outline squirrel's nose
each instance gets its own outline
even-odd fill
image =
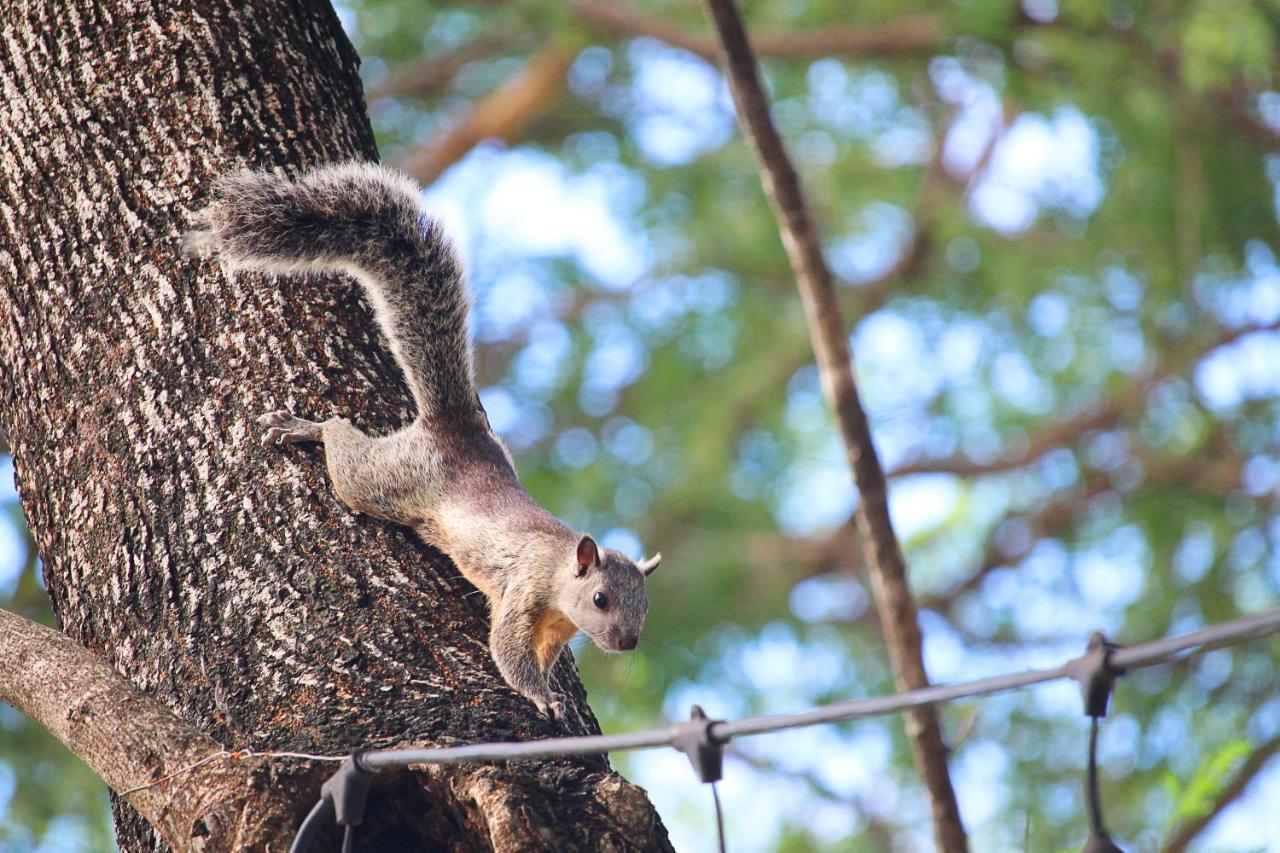
[[[623,635],[619,641],[619,645],[622,650],[633,650],[637,647],[638,641],[638,635]]]

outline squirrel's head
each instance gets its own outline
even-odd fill
[[[600,548],[591,536],[584,536],[577,545],[572,568],[573,580],[562,589],[559,607],[571,621],[603,650],[612,652],[632,650],[637,645],[648,608],[645,578],[656,569],[661,559],[660,553],[636,563],[616,551]]]

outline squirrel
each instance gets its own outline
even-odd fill
[[[265,446],[322,442],[329,476],[340,499],[353,510],[413,528],[423,540],[445,552],[490,604],[490,652],[506,682],[551,718],[564,718],[564,697],[551,689],[548,676],[566,643],[580,630],[607,652],[635,649],[649,608],[644,580],[659,565],[661,554],[637,562],[574,531],[541,506],[520,486],[511,455],[492,431],[475,386],[468,322],[469,300],[461,263],[439,224],[420,210],[417,185],[411,179],[376,164],[352,163],[319,168],[293,180],[267,172],[246,170],[223,176],[212,187],[212,202],[197,214],[197,229],[186,234],[186,251],[219,260],[229,275],[242,270],[278,274],[345,273],[361,284],[416,403],[417,419],[391,435],[371,438],[343,417],[314,422],[280,410],[259,417]]]

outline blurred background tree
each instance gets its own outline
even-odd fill
[[[892,506],[920,602],[930,677],[945,682],[1057,662],[1080,651],[1090,630],[1133,641],[1275,606],[1280,595],[1280,270],[1276,263],[1280,125],[1276,43],[1280,4],[1266,0],[956,0],[947,4],[765,0],[744,4],[783,131],[808,188],[845,301],[859,381],[892,482]],[[721,716],[788,710],[831,699],[892,691],[850,515],[856,499],[813,367],[798,297],[749,153],[740,139],[701,5],[686,1],[425,3],[420,0],[347,0],[336,5],[363,59],[368,99],[384,156],[426,184],[425,204],[449,223],[471,265],[483,400],[536,498],[623,551],[664,550],[641,650],[612,658],[580,645],[578,660],[606,732],[683,717],[694,700]],[[1264,641],[1123,680],[1101,739],[1109,823],[1116,836],[1136,848],[1259,850],[1273,843],[1280,779],[1280,698],[1275,689],[1276,643]],[[928,816],[899,720],[876,720],[735,743],[723,787],[732,850],[884,850],[928,847]],[[1060,850],[1085,836],[1080,782],[1087,730],[1074,686],[1057,685],[943,709],[955,783],[974,849]],[[105,799],[93,777],[11,709],[0,708],[0,849],[105,849],[111,844]],[[707,799],[677,754],[618,756],[622,771],[650,789],[680,849],[706,849],[712,820]],[[8,473],[0,486],[0,606],[47,613]]]

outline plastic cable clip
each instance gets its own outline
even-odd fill
[[[1107,715],[1109,702],[1116,678],[1125,674],[1124,668],[1115,667],[1110,660],[1111,655],[1118,647],[1108,641],[1102,633],[1096,631],[1090,638],[1086,653],[1067,664],[1067,673],[1080,684],[1086,717],[1091,717],[1085,790],[1090,832],[1081,853],[1125,853],[1111,838],[1105,827],[1102,810],[1097,769],[1097,747],[1099,719]]]
[[[356,826],[363,822],[368,792],[377,771],[366,766],[362,759],[363,753],[358,750],[342,763],[339,769],[321,787],[321,797],[330,799],[334,805],[336,822],[343,826]]]
[[[1085,654],[1067,663],[1067,672],[1081,687],[1086,716],[1096,718],[1105,717],[1115,680],[1127,671],[1123,668],[1117,668],[1110,663],[1110,656],[1119,646],[1109,642],[1101,632],[1095,632],[1091,637]]]
[[[710,730],[711,726],[721,721],[709,719],[699,705],[692,705],[690,720],[678,726],[678,732],[672,741],[672,746],[685,754],[702,782],[713,783],[722,779],[724,744],[713,737]]]

